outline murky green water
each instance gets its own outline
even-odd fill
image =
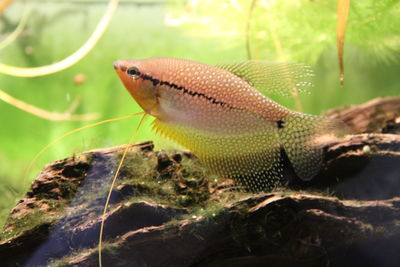
[[[107,31],[90,53],[74,66],[58,73],[34,78],[23,78],[0,74],[0,89],[25,102],[53,112],[62,112],[68,109],[75,100],[80,100],[75,113],[100,113],[99,120],[127,115],[141,110],[124,89],[113,69],[112,61],[126,58],[175,57],[190,59],[210,64],[247,59],[246,40],[247,20],[251,1],[122,1]],[[369,1],[352,5],[350,10],[349,25],[345,47],[345,86],[340,88],[336,43],[336,6],[328,1],[294,1],[290,4],[280,1],[261,1],[253,12],[249,35],[252,58],[273,61],[304,62],[312,66],[316,74],[311,94],[300,96],[303,112],[319,114],[328,109],[345,105],[359,104],[376,97],[390,95],[399,95],[398,74],[400,70],[400,41],[398,33],[398,20],[390,21],[400,13],[398,5],[376,5]],[[4,102],[0,102],[0,224],[19,198],[23,196],[36,174],[48,161],[62,158],[92,148],[112,146],[127,143],[138,122],[137,118],[112,123],[86,130],[65,138],[43,154],[29,173],[23,172],[37,152],[52,140],[73,129],[86,125],[91,122],[53,122],[36,117]],[[61,60],[77,50],[89,37],[105,10],[106,1],[38,1],[33,4],[26,28],[16,41],[0,51],[0,63],[23,67],[41,66]],[[22,2],[17,1],[8,7],[0,18],[0,42],[16,27],[25,7]],[[155,140],[157,147],[170,148],[178,146],[169,141],[154,135],[150,129],[148,120],[135,141]],[[277,101],[290,108],[294,108],[294,99],[272,96]],[[77,75],[84,75],[84,82],[76,83]]]

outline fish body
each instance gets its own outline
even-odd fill
[[[260,92],[262,90],[279,92],[284,94],[293,89],[295,85],[303,85],[299,78],[305,78],[309,73],[308,69],[298,65],[274,64],[261,61],[248,61],[217,66],[213,66],[188,60],[169,58],[153,58],[141,60],[120,60],[114,63],[114,67],[128,91],[145,112],[155,117],[153,126],[156,131],[193,151],[206,166],[214,173],[235,179],[244,186],[254,191],[263,191],[271,189],[282,177],[280,150],[284,149],[297,175],[304,180],[309,180],[318,172],[322,161],[322,149],[315,141],[321,136],[334,133],[341,127],[339,122],[320,116],[310,115],[292,111],[273,101]]]

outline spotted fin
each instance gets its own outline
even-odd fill
[[[311,180],[321,169],[323,161],[323,149],[322,144],[325,144],[329,140],[333,141],[347,133],[345,124],[341,121],[322,116],[312,115],[295,112],[293,114],[287,117],[278,132],[285,151],[298,177],[305,181]]]
[[[226,178],[233,178],[239,186],[254,192],[269,191],[281,182],[283,169],[282,168],[280,158],[280,149],[279,138],[275,128],[264,123],[265,127],[258,130],[251,129],[246,133],[240,134],[222,135],[208,132],[204,132],[180,125],[155,120],[153,123],[153,128],[156,132],[181,144],[190,149],[211,172]]]
[[[278,63],[259,60],[248,60],[239,62],[216,65],[219,68],[227,70],[248,82],[248,83],[261,92],[266,94],[270,93],[278,95],[291,96],[294,90],[300,93],[304,92],[308,92],[307,88],[312,87],[311,78],[314,75],[312,69],[307,65],[300,63]]]

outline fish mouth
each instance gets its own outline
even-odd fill
[[[127,67],[120,63],[122,62],[119,60],[115,61],[114,61],[113,65],[115,70],[118,72],[120,71],[121,72],[125,72],[127,68]]]
[[[119,68],[119,62],[118,61],[114,61],[113,65],[115,70],[118,70]]]

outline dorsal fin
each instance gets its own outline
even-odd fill
[[[292,95],[293,89],[300,93],[303,92],[308,92],[307,87],[313,86],[310,80],[312,76],[314,76],[312,69],[307,65],[300,63],[279,63],[260,60],[249,60],[245,61],[216,65],[216,66],[231,72],[246,81],[256,89],[263,93],[270,93],[279,95],[290,96]]]

